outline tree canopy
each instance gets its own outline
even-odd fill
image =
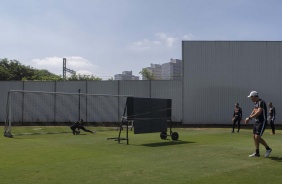
[[[24,81],[28,80],[35,81],[60,81],[65,80],[61,77],[63,76],[57,75],[52,73],[47,70],[41,69],[36,69],[30,66],[26,66],[20,63],[19,61],[15,60],[9,60],[6,58],[4,59],[0,59],[0,79],[1,81],[8,80],[20,80]],[[77,74],[79,75],[73,75],[67,78],[66,80],[74,81],[85,80],[103,80],[100,78],[96,77],[92,75],[83,75]]]
[[[147,69],[145,68],[143,68],[142,71],[139,72],[139,74],[141,74],[145,79],[150,80],[157,80],[157,77],[151,72]]]

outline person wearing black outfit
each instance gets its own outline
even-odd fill
[[[262,137],[263,132],[264,132],[267,121],[266,116],[267,118],[267,109],[265,101],[259,98],[258,94],[256,91],[252,91],[248,97],[249,98],[254,102],[254,108],[252,112],[249,117],[246,118],[245,123],[245,124],[249,123],[250,120],[255,119],[255,122],[253,128],[253,137],[255,145],[256,151],[256,152],[248,156],[251,157],[258,157],[260,156],[259,149],[259,145],[262,144],[266,149],[265,157],[268,157],[270,154],[272,150],[265,141]]]
[[[275,109],[272,104],[272,102],[271,102],[267,105],[269,105],[269,115],[268,120],[270,124],[272,131],[271,135],[272,134],[275,134],[275,127],[274,122],[276,113]]]
[[[233,128],[231,133],[234,133],[235,126],[238,121],[238,128],[237,132],[239,133],[240,129],[240,123],[242,119],[242,110],[239,106],[239,103],[236,103],[235,106],[233,114],[233,116],[232,121],[233,125],[232,129]]]
[[[70,127],[73,132],[74,135],[78,134],[80,132],[80,128],[81,129],[86,132],[95,133],[95,131],[87,130],[83,125],[83,119],[81,119],[81,120],[76,122]]]

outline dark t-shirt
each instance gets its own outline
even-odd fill
[[[275,108],[273,107],[272,106],[269,110],[269,116],[273,118],[275,118],[276,112],[275,113]]]
[[[235,106],[234,110],[233,117],[236,118],[242,119],[242,109],[240,107],[236,108]]]
[[[82,121],[81,123],[79,122],[75,122],[72,126],[72,127],[79,128],[83,126],[82,123]]]
[[[257,122],[263,122],[267,120],[267,109],[265,101],[264,101],[261,99],[258,100],[260,101],[255,102],[254,107],[256,109],[262,108],[263,110],[261,114],[254,120]]]

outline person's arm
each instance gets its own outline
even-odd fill
[[[251,112],[250,116],[254,114],[256,110],[257,109],[253,109],[252,114]]]
[[[276,113],[275,108],[273,108],[273,114],[272,121],[274,121]]]
[[[250,119],[258,117],[263,111],[263,109],[262,108],[258,108],[258,109],[254,111],[254,113],[249,116]]]
[[[259,116],[262,111],[262,108],[258,108],[260,109],[253,109],[253,110],[250,116],[245,119],[245,124],[246,124],[251,120],[253,119],[251,118],[254,118],[258,116]]]
[[[242,120],[242,116],[243,116],[242,112],[242,108],[239,109],[240,115],[240,120]]]

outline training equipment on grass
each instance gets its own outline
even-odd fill
[[[71,133],[69,126],[80,119],[84,119],[84,126],[92,126],[98,123],[110,123],[119,124],[121,119],[126,102],[128,96],[118,95],[94,94],[90,94],[80,93],[81,89],[77,89],[78,93],[47,92],[39,91],[31,91],[13,90],[8,92],[8,95],[6,109],[6,117],[4,131],[4,136],[11,137],[14,135],[37,134],[67,133]]]
[[[127,140],[128,145],[128,128],[129,122],[134,122],[134,134],[151,133],[160,132],[160,138],[165,139],[169,136],[171,136],[172,140],[178,140],[179,136],[177,132],[172,132],[171,127],[172,126],[171,113],[172,107],[171,109],[172,103],[171,99],[148,98],[132,97],[127,97],[126,106],[124,110],[124,114],[120,126],[120,130],[118,138],[108,138],[110,139],[114,139],[120,142],[120,140]],[[125,124],[127,127],[126,138],[120,138],[122,128],[123,128]],[[167,130],[168,124],[170,129],[169,133],[168,135]]]

